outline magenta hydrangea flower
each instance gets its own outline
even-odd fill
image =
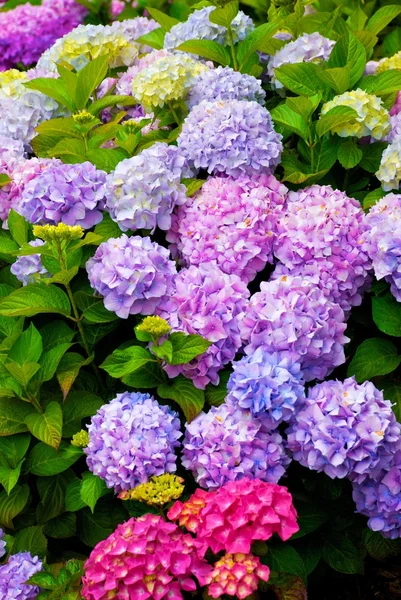
[[[342,478],[347,477],[355,481],[362,482],[377,466],[382,464],[384,455],[391,455],[401,444],[401,427],[397,422],[389,401],[384,400],[383,395],[371,382],[367,381],[359,385],[353,376],[342,381],[335,380],[326,381],[310,388],[305,404],[295,416],[287,432],[288,444],[295,460],[312,470],[323,471],[332,478]]]
[[[333,291],[329,296],[346,310],[361,303],[361,294],[369,281],[369,273],[371,265],[367,252],[366,233],[368,229],[365,216],[359,202],[328,186],[314,185],[308,188],[294,192],[289,192],[285,211],[281,214],[277,227],[278,233],[274,241],[274,254],[289,269],[289,273],[314,275],[321,269],[322,282],[320,288]]]
[[[39,592],[39,588],[35,586],[26,583],[31,577],[42,569],[42,563],[37,556],[33,557],[29,552],[21,552],[10,556],[5,564],[0,565],[0,598],[7,600],[34,600]]]
[[[173,256],[178,256],[181,263],[187,266],[210,262],[216,262],[223,272],[238,275],[244,282],[249,282],[265,267],[266,263],[274,261],[272,251],[279,215],[285,203],[287,188],[271,175],[262,175],[253,179],[242,177],[238,179],[218,177],[212,177],[205,182],[201,190],[173,212],[171,228],[167,235],[167,240],[173,243],[171,247]]]
[[[369,256],[371,258],[375,275],[378,280],[385,279],[390,285],[392,293],[397,300],[401,302],[401,194],[397,194],[389,193],[372,206],[366,218],[369,230],[367,235]]]
[[[227,384],[228,394],[225,402],[231,406],[249,410],[261,419],[263,414],[263,424],[267,429],[274,430],[283,422],[288,422],[303,403],[305,398],[305,392],[302,377],[301,365],[293,359],[291,352],[267,352],[263,347],[259,347],[251,354],[233,363],[233,371]]]
[[[87,455],[87,463],[90,470],[96,475],[104,479],[108,487],[118,492],[131,489],[142,483],[146,482],[154,475],[176,472],[176,459],[175,450],[181,443],[177,440],[181,437],[179,415],[167,406],[160,405],[151,395],[137,392],[125,392],[100,408],[88,426],[89,442],[84,450]]]
[[[216,489],[230,481],[234,481],[247,477],[251,479],[255,478],[272,483],[277,483],[284,473],[291,460],[285,451],[282,438],[279,433],[269,432],[270,426],[268,417],[263,412],[254,417],[251,412],[238,407],[223,404],[218,407],[212,407],[208,413],[201,412],[192,422],[187,424],[183,446],[183,466],[192,472],[196,481],[200,486],[210,490]]]
[[[124,600],[146,598],[152,600],[183,600],[182,591],[196,592],[196,580],[204,584],[211,568],[201,556],[194,539],[172,523],[168,523],[159,515],[147,514],[136,519],[132,519],[119,525],[115,531],[106,539],[97,544],[86,563],[82,594],[85,600],[108,600],[111,593],[117,600]]]
[[[249,554],[236,553],[238,554],[226,554],[214,564],[213,570],[208,578],[208,594],[213,598],[219,598],[225,595],[235,596],[241,600],[249,597],[253,591],[258,589],[259,580],[268,581],[270,574],[270,568],[261,564],[259,557]]]
[[[174,277],[176,273],[175,263],[169,259],[169,251],[154,242],[148,237],[132,236],[123,235],[119,238],[111,238],[99,246],[94,256],[86,262],[86,267],[92,288],[104,298],[104,304],[107,309],[114,312],[121,318],[127,318],[131,314],[151,315],[158,308],[159,304],[172,294],[174,289]]]
[[[250,102],[239,100],[210,102],[204,101],[194,107],[184,122],[178,140],[178,145],[183,154],[196,169],[205,169],[211,174],[223,173],[236,177],[246,174],[254,176],[260,173],[271,173],[280,161],[282,149],[282,136],[275,131],[270,114],[267,110],[256,102]]]
[[[368,522],[368,526],[374,531],[380,532],[385,538],[396,539],[401,537],[401,450],[398,450],[393,456],[388,464],[381,470],[373,476],[369,476],[361,483],[353,483],[353,498],[356,504],[356,510],[369,518]]]
[[[268,351],[290,351],[293,360],[300,363],[305,381],[316,379],[323,379],[337,366],[345,362],[343,345],[349,340],[344,334],[346,327],[344,312],[338,305],[333,303],[307,278],[288,276],[268,282],[261,282],[261,290],[252,296],[246,313],[240,322],[241,335],[247,344],[245,350],[249,356],[261,345]]]
[[[174,331],[182,331],[188,334],[198,334],[213,343],[204,354],[183,365],[168,365],[164,367],[170,377],[174,377],[181,373],[186,377],[192,379],[195,386],[202,389],[210,382],[218,385],[219,379],[218,372],[226,364],[233,360],[242,343],[240,332],[240,322],[243,317],[249,295],[246,285],[235,275],[228,275],[222,272],[218,266],[210,262],[182,270],[175,279],[176,291],[171,299],[164,301],[158,309],[158,314],[169,322]]]
[[[61,222],[70,226],[78,225],[86,229],[90,228],[102,220],[106,189],[106,173],[96,169],[92,163],[88,162],[76,164],[65,164],[57,160],[51,163],[40,173],[25,184],[17,210],[30,222],[36,224],[57,224]]]
[[[40,254],[34,254],[30,255],[17,257],[17,259],[11,267],[11,272],[24,286],[35,282],[42,277],[50,277],[51,275],[43,265]],[[45,243],[40,239],[36,239],[28,243],[34,247],[41,246]]]

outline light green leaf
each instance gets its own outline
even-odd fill
[[[273,109],[271,112],[272,117],[274,122],[279,124],[283,126],[290,131],[295,133],[299,136],[305,140],[307,140],[310,134],[309,127],[307,123],[298,113],[293,111],[290,107],[285,104],[281,104]]]
[[[17,483],[21,472],[21,468],[24,461],[22,460],[19,464],[15,469],[5,466],[0,466],[0,483],[3,486],[8,495],[12,491]]]
[[[58,103],[72,111],[74,110],[74,101],[70,98],[65,81],[61,79],[43,78],[37,78],[26,82],[23,85],[29,89],[36,90],[56,100]]]
[[[18,213],[13,209],[11,209],[8,215],[7,220],[8,227],[13,238],[18,245],[21,246],[28,241],[28,224],[26,220]]]
[[[216,8],[209,16],[209,20],[213,23],[228,28],[238,13],[239,8],[239,4],[237,1],[233,1],[226,4],[222,7]]]
[[[105,96],[91,104],[86,110],[93,115],[97,115],[107,108],[110,107],[117,106],[128,107],[137,104],[137,102],[132,96],[118,95],[113,95],[109,96]]]
[[[28,431],[25,421],[26,417],[30,414],[34,412],[34,407],[30,404],[14,398],[0,398],[0,436],[8,436]]]
[[[4,173],[0,173],[0,187],[6,185],[12,181],[10,177]]]
[[[324,82],[322,82],[318,75],[320,68],[318,65],[311,63],[297,63],[295,64],[285,64],[275,70],[275,75],[280,82],[289,90],[298,95],[307,96],[313,96],[319,92],[323,92],[326,90],[326,86]]]
[[[398,92],[401,88],[401,72],[397,70],[392,69],[376,75],[368,75],[363,77],[358,84],[359,88],[367,92],[381,97],[387,95],[392,92]]]
[[[62,343],[46,352],[43,353],[39,361],[40,367],[34,378],[35,381],[43,382],[51,380],[55,374],[61,360],[64,355],[71,346],[73,344],[67,343]]]
[[[346,67],[330,68],[325,69],[318,72],[318,75],[321,80],[329,85],[337,94],[341,94],[347,90],[350,86],[350,69],[347,65]]]
[[[338,159],[342,166],[347,169],[350,169],[354,167],[359,164],[363,156],[363,152],[354,141],[350,140],[340,144],[338,148]]]
[[[398,367],[401,362],[401,356],[397,354],[397,349],[393,343],[388,340],[377,338],[372,338],[366,340],[359,345],[355,354],[351,362],[348,367],[347,374],[349,376],[354,375],[359,384],[374,377],[380,375],[385,375],[391,372]]]
[[[387,5],[379,8],[372,16],[369,20],[366,26],[366,30],[373,33],[373,34],[377,34],[381,31],[395,18],[401,13],[401,5]]]
[[[123,150],[115,148],[111,149],[103,148],[98,148],[96,149],[87,151],[86,156],[87,160],[93,163],[98,169],[103,170],[109,173],[114,170],[119,163],[130,156]]]
[[[139,346],[132,346],[123,350],[116,349],[111,355],[110,354],[100,366],[111,376],[117,378],[127,375],[136,371],[149,362],[156,362],[156,360],[148,350]]]
[[[382,188],[378,188],[378,189],[372,191],[367,194],[366,195],[363,200],[362,205],[363,205],[363,209],[366,211],[378,201],[386,195]]]
[[[8,528],[13,528],[13,519],[23,510],[27,503],[30,492],[28,484],[23,486],[17,485],[13,489],[9,495],[4,491],[0,493],[0,524]]]
[[[0,254],[9,255],[14,255],[18,254],[19,246],[9,235],[4,232],[0,231]],[[14,262],[14,259],[11,261]]]
[[[78,73],[77,78],[75,94],[75,104],[78,110],[80,110],[84,108],[93,92],[97,89],[101,82],[105,79],[108,70],[109,56],[107,55],[101,55],[90,62]]]
[[[63,423],[63,416],[61,408],[58,402],[53,401],[48,404],[43,414],[35,413],[31,414],[26,417],[26,423],[31,433],[39,440],[52,447],[57,449],[60,446]]]
[[[93,359],[93,355],[86,359],[77,353],[70,352],[65,354],[60,361],[56,374],[59,383],[62,391],[64,400],[67,396],[74,382],[78,375],[81,368],[91,363]]]
[[[180,375],[172,381],[172,385],[162,384],[157,387],[157,393],[161,398],[173,400],[180,406],[188,422],[192,421],[202,410],[205,402],[205,395],[203,390],[196,388],[191,381]]]
[[[181,184],[182,182],[186,187],[186,194],[188,197],[192,197],[203,185],[205,182],[205,180],[198,179],[194,179],[188,178],[190,179],[185,179],[181,180]]]
[[[351,32],[348,32],[338,40],[331,53],[328,62],[329,68],[349,67],[349,79],[351,88],[362,77],[366,62],[366,52],[364,47],[361,43]],[[346,91],[344,88],[339,93]]]
[[[43,347],[41,335],[32,322],[29,327],[21,334],[7,355],[9,359],[21,365],[28,362],[37,362],[41,356]]]
[[[219,406],[225,401],[227,394],[227,385],[230,375],[230,371],[219,371],[219,378],[220,380],[218,385],[208,384],[205,390],[205,397],[208,404],[212,406]]]
[[[162,27],[155,29],[148,33],[135,40],[141,44],[147,45],[157,50],[163,49],[164,44],[164,39],[166,31]]]
[[[378,387],[383,391],[384,399],[389,400],[393,403],[393,411],[397,419],[397,421],[401,423],[401,386],[395,382],[389,381],[382,381],[378,383]]]
[[[13,552],[17,553],[20,552],[30,552],[32,556],[44,556],[47,551],[47,540],[43,533],[43,526],[32,526],[19,530],[16,534],[13,548]]]
[[[351,14],[347,20],[347,22],[351,29],[355,32],[363,30],[368,17],[359,5]]]
[[[39,313],[56,313],[68,316],[71,310],[70,304],[67,296],[61,289],[51,285],[47,286],[42,284],[32,284],[15,290],[7,297],[0,300],[0,315],[7,316],[33,316]]]
[[[333,129],[345,124],[352,122],[358,115],[354,109],[344,106],[338,106],[333,108],[326,113],[320,115],[319,119],[316,126],[316,131],[319,137],[321,137]]]
[[[39,363],[31,362],[26,362],[21,366],[16,363],[9,362],[4,365],[7,370],[18,383],[25,389],[32,378],[37,372],[40,368]]]
[[[118,317],[115,313],[110,311],[105,308],[104,303],[102,299],[95,298],[95,302],[83,310],[83,315],[86,320],[91,323],[106,323],[114,321],[118,319]]]
[[[197,40],[195,39],[184,42],[177,47],[177,50],[197,55],[217,63],[224,66],[228,66],[230,63],[230,55],[228,50],[223,46],[214,41],[206,40]]]
[[[40,476],[50,476],[55,475],[64,471],[74,464],[82,455],[82,450],[67,443],[61,441],[59,451],[41,442],[32,449],[29,455],[25,466],[28,472]]]
[[[81,483],[80,490],[80,495],[83,502],[90,508],[92,513],[93,513],[98,500],[106,494],[110,493],[110,491],[107,487],[105,481],[99,477],[93,474],[88,472],[83,474],[83,479]]]
[[[166,340],[159,345],[160,346],[154,345],[152,348],[152,353],[156,355],[159,358],[166,361],[167,363],[171,363],[173,356],[173,347],[172,343],[168,340]]]
[[[47,285],[53,283],[57,283],[65,285],[69,284],[71,280],[75,277],[79,270],[79,266],[75,266],[70,269],[63,269],[59,271],[54,275],[50,278],[46,278],[43,282]]]
[[[181,22],[180,21],[157,9],[152,7],[148,7],[148,11],[150,15],[154,20],[160,24],[163,29],[167,32],[169,32],[173,26]]]
[[[102,241],[106,241],[111,238],[117,238],[121,236],[122,232],[117,223],[113,221],[108,213],[104,213],[103,219],[95,228],[94,233],[102,237]]]
[[[62,138],[48,153],[48,157],[51,158],[55,157],[61,159],[64,163],[71,164],[81,163],[87,160],[85,144],[83,140],[66,138]]]
[[[173,347],[173,354],[171,362],[172,365],[185,364],[189,362],[196,357],[204,353],[212,344],[212,343],[201,336],[196,334],[187,335],[181,332],[174,332],[168,337]]]
[[[65,137],[75,137],[82,140],[82,135],[77,129],[77,125],[72,117],[58,117],[60,118],[51,119],[39,124],[36,128],[36,133],[43,135],[57,138],[61,139]]]

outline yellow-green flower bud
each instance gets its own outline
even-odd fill
[[[33,234],[46,242],[68,241],[76,240],[82,238],[84,234],[83,228],[79,226],[69,226],[62,223],[57,224],[59,225],[35,225],[33,228]]]
[[[171,331],[171,327],[169,325],[165,320],[158,316],[148,316],[143,320],[141,324],[137,326],[136,331],[146,333],[157,339],[167,334]]]
[[[97,118],[86,110],[82,110],[72,116],[73,120],[78,124],[86,124],[91,122]]]
[[[81,430],[81,431],[75,434],[72,439],[71,444],[76,447],[80,447],[83,448],[87,446],[89,442],[89,435],[87,431],[85,430]]]
[[[161,506],[173,500],[179,499],[184,490],[183,479],[173,474],[164,474],[159,476],[154,476],[146,483],[142,484],[131,490],[121,492],[118,497],[123,500],[134,500],[145,503],[152,506]]]

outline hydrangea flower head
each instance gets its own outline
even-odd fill
[[[161,516],[146,514],[136,519],[132,519],[119,525],[115,531],[106,539],[97,544],[85,565],[82,594],[85,600],[108,600],[112,597],[123,600],[131,598],[146,598],[150,600],[167,600],[172,599],[183,600],[182,591],[197,591],[196,578],[202,585],[210,571],[210,567],[201,557],[194,540],[190,535],[182,532],[176,525],[166,522]]]
[[[253,591],[257,590],[258,586],[259,580],[268,581],[270,574],[270,569],[266,566],[262,565],[259,558],[251,554],[245,554],[238,553],[234,554],[226,554],[214,564],[213,570],[208,578],[208,594],[213,598],[219,598],[224,594],[232,596],[241,599],[249,597]]]
[[[42,563],[37,556],[33,557],[29,552],[21,552],[10,556],[5,564],[0,565],[0,597],[9,600],[34,600],[39,592],[39,588],[35,586],[26,583],[31,577],[42,569]]]
[[[240,332],[240,322],[247,304],[249,292],[245,284],[235,275],[228,275],[222,272],[218,266],[211,263],[206,263],[181,270],[175,279],[176,290],[172,298],[164,301],[158,309],[160,315],[168,321],[174,331],[182,331],[188,334],[198,334],[213,343],[204,354],[183,365],[166,365],[165,369],[170,377],[174,377],[180,373],[193,380],[195,386],[202,389],[210,382],[217,384],[219,380],[218,371],[226,364],[233,360],[242,343]]]
[[[86,229],[90,228],[100,222],[103,217],[101,210],[104,208],[106,173],[96,169],[92,163],[88,162],[73,164],[65,164],[60,161],[54,161],[41,173],[34,177],[24,186],[18,210],[30,223],[51,224],[63,223],[70,226],[78,225]]]
[[[24,286],[36,282],[44,277],[50,277],[51,275],[43,265],[40,254],[33,254],[19,257],[17,259],[11,267],[11,272]],[[36,240],[29,242],[29,245],[36,247],[44,244],[43,240]]]
[[[178,414],[166,406],[161,405],[150,395],[137,392],[126,392],[117,396],[110,403],[101,407],[88,426],[89,443],[85,449],[89,469],[96,475],[104,479],[108,487],[112,487],[118,492],[131,489],[142,483],[146,482],[154,475],[174,472],[176,468],[175,448],[180,445],[179,439],[181,435]]]
[[[389,133],[391,126],[388,112],[385,108],[381,99],[360,89],[356,89],[337,96],[332,100],[325,103],[322,108],[321,114],[325,114],[332,109],[339,106],[344,106],[349,107],[355,110],[358,116],[347,123],[333,127],[332,131],[342,137],[355,136],[359,138],[369,136],[376,140],[381,140]]]
[[[282,149],[282,136],[275,131],[269,112],[255,101],[230,100],[213,102],[202,101],[193,108],[184,122],[178,140],[178,146],[191,165],[198,169],[205,169],[211,174],[223,173],[236,177],[246,174],[253,176],[262,173],[270,174],[279,163]]]
[[[274,430],[283,422],[288,422],[292,417],[295,411],[303,404],[305,395],[300,364],[294,361],[290,352],[269,352],[260,347],[251,354],[233,363],[233,371],[227,384],[228,394],[226,400],[228,405],[248,410],[262,419],[264,426],[269,429]]]
[[[240,323],[241,334],[246,343],[246,354],[252,355],[260,345],[270,352],[279,351],[290,351],[293,360],[300,363],[305,381],[316,379],[323,379],[337,366],[345,362],[343,345],[349,340],[344,334],[346,327],[343,310],[337,305],[333,303],[307,278],[285,276],[279,279],[261,283],[261,290],[252,296],[246,312]]]
[[[384,191],[398,190],[400,188],[401,176],[401,138],[396,138],[383,152],[380,164],[379,169],[376,173],[376,177],[381,181],[381,186]]]
[[[6,553],[6,543],[4,539],[4,532],[0,527],[0,558],[2,558]]]
[[[222,551],[229,553],[249,553],[253,541],[257,540],[266,541],[276,532],[284,542],[300,529],[297,524],[297,514],[292,502],[292,496],[285,487],[255,479],[244,478],[238,481],[230,482],[213,492],[198,491],[184,503],[177,501],[168,512],[168,518],[172,520],[178,520],[179,524],[187,526],[188,522],[192,526],[190,531],[194,532],[199,543],[203,545],[204,552],[209,547],[215,553]],[[194,516],[192,520],[188,518],[190,510],[194,510]]]
[[[386,57],[380,60],[377,67],[376,72],[378,74],[382,73],[388,70],[401,70],[401,50],[390,57]]]
[[[283,84],[275,77],[275,70],[281,66],[287,64],[291,64],[307,62],[314,62],[327,61],[336,42],[323,36],[317,32],[310,34],[305,33],[295,40],[288,43],[279,50],[270,58],[267,69],[268,74],[276,88],[284,88]]]
[[[401,136],[401,113],[397,113],[393,115],[390,115],[390,120],[391,128],[388,134],[383,139],[383,141],[387,141],[391,143],[392,143],[398,138]]]
[[[209,18],[210,14],[216,9],[212,5],[192,12],[186,22],[176,24],[166,34],[164,40],[164,48],[168,50],[173,50],[186,41],[197,39],[214,41],[225,46],[229,42],[226,28],[211,22]],[[251,18],[239,11],[231,24],[234,43],[241,41],[255,28]]]
[[[175,206],[185,203],[187,199],[185,186],[179,182],[187,165],[185,159],[175,146],[169,146],[165,143],[157,142],[135,156],[121,161],[116,168],[108,177],[108,191],[106,205],[110,213],[111,218],[117,222],[123,231],[140,229],[153,230],[157,227],[167,231],[171,224],[171,214]]]
[[[263,105],[264,103],[266,94],[261,85],[260,81],[251,75],[239,73],[231,68],[219,66],[215,69],[208,69],[201,72],[190,89],[187,98],[187,105],[191,109],[203,100],[211,102],[216,101],[236,100],[255,101]]]
[[[271,175],[263,175],[251,179],[246,176],[236,179],[229,177],[211,177],[204,183],[201,190],[173,212],[172,225],[166,239],[172,243],[172,252],[185,266],[196,265],[207,262],[216,262],[223,272],[230,274],[236,274],[247,283],[255,277],[257,272],[263,270],[267,262],[273,262],[272,251],[279,217],[285,203],[287,188]]]
[[[116,83],[116,93],[123,95],[133,95],[133,80],[141,71],[149,67],[160,58],[164,58],[171,55],[167,50],[155,50],[144,55],[136,59],[133,65],[124,72],[119,74],[119,77]]]
[[[390,454],[400,446],[401,436],[401,426],[397,424],[390,402],[383,399],[383,394],[369,381],[359,385],[351,376],[342,382],[337,380],[323,382],[310,388],[305,404],[295,416],[287,432],[288,444],[295,460],[312,470],[323,471],[332,478],[342,478],[347,477],[357,481],[362,481],[375,469],[382,459],[382,454]]]
[[[401,90],[398,94],[395,102],[389,113],[392,116],[401,112]]]
[[[71,442],[72,445],[76,447],[83,448],[87,446],[89,442],[89,435],[87,431],[88,430],[80,430],[80,431],[73,435]]]
[[[183,443],[183,466],[192,472],[197,483],[202,487],[213,490],[230,481],[235,481],[245,477],[254,478],[273,483],[277,483],[290,463],[290,459],[285,452],[282,439],[279,433],[270,433],[269,419],[263,412],[254,417],[250,411],[224,403],[218,407],[212,407],[208,413],[201,412],[192,422],[186,425],[185,439]]]
[[[145,503],[151,506],[161,506],[181,497],[184,490],[184,479],[176,475],[169,473],[157,476],[152,476],[148,482],[141,484],[132,490],[120,492],[118,497],[123,500],[134,500]]]

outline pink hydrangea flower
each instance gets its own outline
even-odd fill
[[[270,569],[266,566],[262,565],[259,558],[251,554],[236,553],[238,554],[226,554],[220,560],[215,563],[213,570],[208,579],[209,586],[208,591],[209,595],[213,598],[219,598],[224,594],[235,596],[240,599],[247,598],[251,593],[257,589],[259,580],[268,581],[270,573]]]

